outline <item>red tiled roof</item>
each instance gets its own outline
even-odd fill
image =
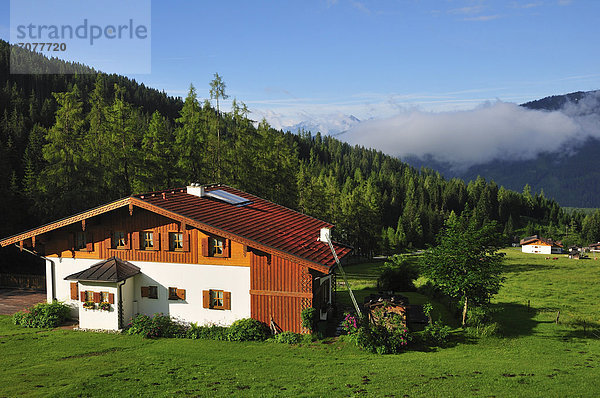
[[[223,190],[251,201],[251,203],[237,206],[209,197],[201,197],[186,193],[186,189],[179,189],[162,191],[133,196],[147,203],[218,229],[307,260],[330,267],[334,265],[335,261],[328,245],[317,240],[321,228],[332,228],[333,225],[239,190],[223,185],[206,186],[206,191]],[[334,242],[334,247],[340,259],[351,252],[351,248]]]

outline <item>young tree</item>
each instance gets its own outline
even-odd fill
[[[421,261],[422,272],[445,292],[449,296],[463,300],[462,324],[464,327],[469,301],[479,305],[489,300],[493,295],[497,293],[504,279],[502,275],[502,259],[505,254],[497,252],[501,247],[501,239],[497,231],[495,222],[488,223],[478,228],[471,222],[466,224],[456,217],[451,217],[445,222],[445,227],[438,235],[438,245],[427,250]]]
[[[226,86],[221,77],[216,72],[213,79],[210,84],[210,95],[211,99],[216,99],[217,113],[217,137],[216,160],[216,176],[218,181],[220,178],[220,128],[219,124],[220,116],[219,99],[226,99],[230,97],[225,94],[225,90]]]

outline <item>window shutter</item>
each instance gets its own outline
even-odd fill
[[[87,301],[86,300],[86,293],[85,291],[81,291],[80,294],[80,300],[83,302]]]
[[[163,250],[171,250],[169,239],[169,235],[171,235],[167,232],[161,234],[161,243]]]
[[[231,241],[228,239],[224,239],[224,244],[223,257],[230,257],[231,249],[230,251]]]
[[[94,245],[92,233],[88,232],[86,234],[86,251],[89,252],[93,252],[94,250]]]
[[[135,231],[137,232],[131,232],[133,247],[134,250],[140,250],[140,232]]]
[[[101,293],[97,292],[93,292],[93,299],[94,303],[100,303],[101,301]]]
[[[183,246],[182,250],[187,252],[188,250],[189,252],[189,234],[188,232],[184,230],[182,234],[183,234]]]
[[[206,290],[205,290],[202,292],[203,296],[203,308],[210,308],[210,291]]]
[[[141,289],[141,297],[148,297],[149,295],[149,287],[145,286],[142,286]]]
[[[226,310],[230,310],[231,308],[231,292],[224,292],[224,309]]]
[[[209,239],[207,238],[203,238],[202,241],[202,256],[207,257],[209,257]],[[208,308],[207,306],[206,308]]]
[[[125,249],[131,249],[131,238],[132,234],[130,233],[125,233],[125,241],[126,239],[125,245]]]
[[[153,240],[154,245],[152,249],[152,250],[157,251],[161,250],[160,249],[161,241],[161,236],[160,232],[153,232]]]
[[[114,304],[114,293],[109,293],[108,298],[109,305],[110,304]]]
[[[77,300],[79,295],[78,294],[78,283],[76,282],[71,282],[70,285],[70,296],[72,300]]]
[[[105,249],[109,249],[113,247],[112,236],[113,238],[113,231],[109,230],[107,230],[104,242]]]
[[[186,290],[184,289],[177,289],[177,297],[181,300],[185,300],[186,298]]]

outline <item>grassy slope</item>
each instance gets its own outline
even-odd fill
[[[599,390],[600,340],[583,337],[581,332],[553,322],[559,307],[565,319],[582,316],[598,321],[597,303],[600,297],[596,284],[600,270],[600,261],[549,260],[533,255],[525,256],[511,249],[507,263],[507,283],[493,302],[501,311],[498,315],[509,337],[461,341],[453,347],[429,352],[410,351],[396,356],[370,355],[342,342],[318,343],[308,346],[290,346],[271,343],[238,343],[184,340],[143,340],[138,337],[58,330],[54,331],[29,330],[13,326],[9,317],[0,317],[0,396],[130,396],[214,395],[233,392],[237,396],[343,396],[354,395],[381,396],[596,396]],[[526,303],[529,298],[532,308],[528,312]]]

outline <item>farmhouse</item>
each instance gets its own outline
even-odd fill
[[[563,246],[560,242],[556,242],[551,239],[546,239],[536,235],[522,239],[520,243],[523,253],[553,254],[558,254],[562,253]]]
[[[130,196],[1,240],[0,246],[17,245],[23,250],[30,250],[46,259],[47,299],[64,301],[71,306],[81,328],[119,330],[136,314],[164,313],[192,323],[228,325],[238,319],[250,317],[289,331],[302,332],[300,314],[305,307],[318,308],[322,320],[326,319],[332,303],[333,269],[335,261],[327,241],[332,225],[260,198],[224,185],[203,186],[192,184],[186,188],[174,189]],[[332,243],[340,259],[350,253],[351,248],[338,243]]]

